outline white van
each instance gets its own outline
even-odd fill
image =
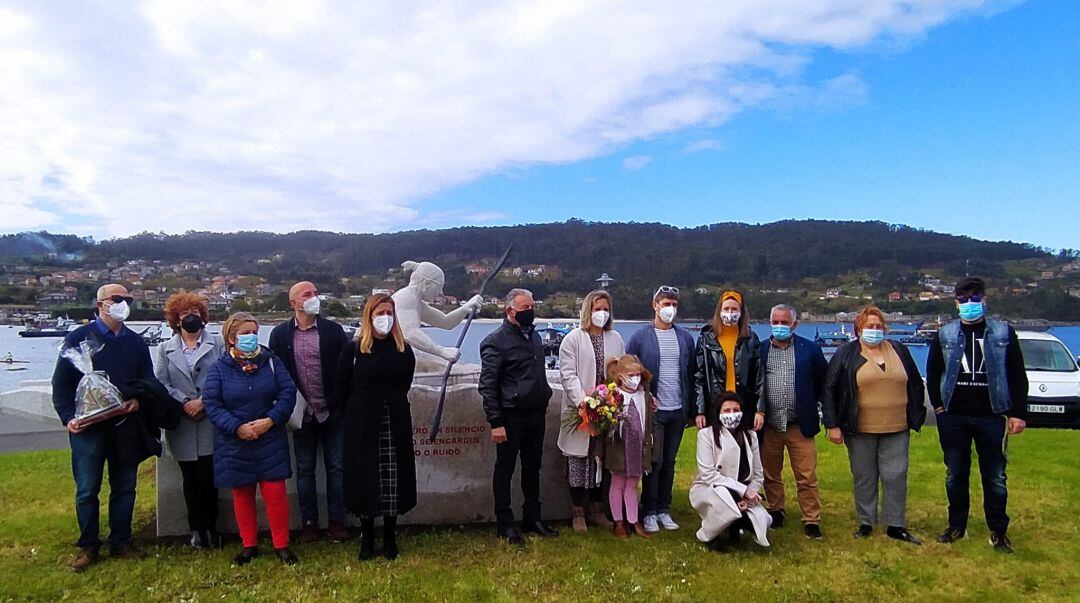
[[[1080,427],[1080,368],[1075,357],[1059,339],[1047,333],[1030,331],[1018,331],[1017,335],[1022,350],[1029,383],[1028,402],[1028,426],[1035,427],[1049,426]]]

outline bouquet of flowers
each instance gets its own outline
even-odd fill
[[[578,413],[569,417],[569,428],[586,431],[592,436],[598,436],[607,432],[618,425],[622,415],[623,407],[623,395],[613,381],[607,384],[601,384],[591,391],[578,406]]]
[[[67,347],[61,350],[60,356],[70,361],[83,375],[77,386],[75,396],[75,418],[82,424],[92,424],[123,413],[124,409],[123,396],[116,386],[111,381],[104,371],[94,371],[91,357],[104,346],[99,342],[84,339],[78,346]]]

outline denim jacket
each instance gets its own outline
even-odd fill
[[[1009,344],[1009,329],[1007,323],[986,318],[983,355],[986,370],[991,408],[995,414],[1003,414],[1011,408],[1013,403],[1009,390],[1006,368],[1006,351]],[[947,412],[955,388],[965,352],[966,338],[962,336],[961,321],[953,321],[939,328],[939,340],[945,361],[945,371],[940,384],[942,405]]]

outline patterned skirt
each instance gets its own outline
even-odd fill
[[[598,471],[598,464],[594,456],[588,455],[585,457],[566,457],[567,461],[566,471],[567,475],[567,480],[571,488],[579,488],[592,489],[600,486],[597,475]]]
[[[386,406],[379,427],[379,470],[380,512],[382,516],[398,516],[397,470],[397,463],[396,450],[392,436],[389,407]]]

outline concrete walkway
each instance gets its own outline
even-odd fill
[[[0,453],[26,451],[65,449],[70,448],[66,429],[60,423],[58,419],[33,418],[25,415],[6,412],[0,410]]]

